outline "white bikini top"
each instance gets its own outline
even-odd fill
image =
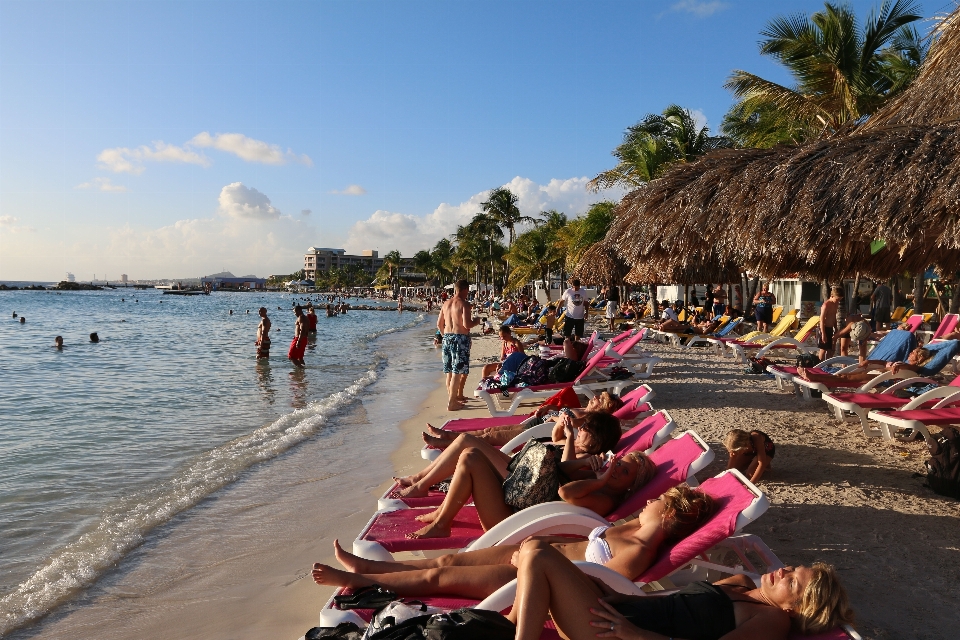
[[[607,542],[602,536],[607,529],[612,528],[609,526],[599,526],[591,531],[588,537],[588,545],[585,552],[585,560],[591,562],[603,565],[607,564],[613,557]]]

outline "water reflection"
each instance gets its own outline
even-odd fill
[[[265,402],[271,405],[275,403],[276,399],[276,390],[273,385],[274,379],[271,368],[267,359],[257,360],[256,366],[257,378],[257,384],[260,390],[261,395]]]
[[[304,408],[307,403],[307,396],[308,384],[305,370],[300,368],[296,368],[289,373],[291,406],[296,409]]]

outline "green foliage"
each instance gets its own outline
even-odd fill
[[[517,205],[519,197],[503,186],[492,190],[486,201],[481,203],[482,212],[495,222],[499,226],[507,229],[510,246],[515,238],[515,226],[525,222],[534,222],[533,218],[522,215]]]
[[[586,214],[569,222],[563,232],[563,237],[567,254],[566,257],[568,264],[575,265],[586,250],[605,237],[613,221],[613,212],[617,204],[608,200],[592,204]]]
[[[760,54],[770,56],[786,67],[794,79],[795,87],[788,88],[742,70],[734,70],[725,86],[733,92],[738,101],[725,116],[721,131],[742,146],[768,147],[781,142],[801,142],[834,132],[844,125],[871,114],[910,84],[926,54],[927,46],[910,24],[920,18],[917,5],[905,0],[884,0],[877,11],[871,12],[862,28],[849,5],[826,2],[823,10],[808,17],[801,14],[777,17],[760,34],[766,38],[760,43]]]
[[[561,238],[562,228],[548,223],[536,227],[517,236],[507,255],[511,268],[508,283],[509,288],[518,289],[531,280],[536,279],[547,280],[552,266],[563,261],[566,255],[566,250]],[[549,287],[546,293],[549,297]]]
[[[619,160],[615,168],[599,173],[588,185],[595,191],[616,186],[633,189],[657,177],[670,165],[677,162],[688,162],[711,150],[732,146],[726,137],[710,136],[708,127],[698,127],[691,112],[677,105],[671,105],[660,114],[649,114],[641,121],[627,129],[622,142],[612,153]]]

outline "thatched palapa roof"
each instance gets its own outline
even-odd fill
[[[858,273],[882,279],[906,270],[919,272],[934,262],[947,272],[960,268],[960,108],[956,103],[960,81],[960,9],[940,24],[939,34],[915,84],[857,131],[795,147],[715,151],[692,163],[679,165],[624,198],[604,244],[635,269],[685,275],[709,262],[741,265],[768,278],[792,273],[827,280]],[[886,246],[878,251],[871,241],[882,241]]]

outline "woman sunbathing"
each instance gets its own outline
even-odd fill
[[[566,437],[558,421],[563,414],[571,416],[573,426],[579,429],[587,412],[597,412],[611,414],[620,409],[624,404],[619,396],[605,391],[589,400],[586,408],[559,408],[553,405],[541,405],[532,416],[520,424],[491,427],[475,431],[457,432],[438,429],[427,423],[428,432],[423,433],[423,439],[426,444],[438,449],[445,449],[452,444],[462,432],[476,437],[493,446],[499,447],[504,445],[528,428],[549,421],[556,422],[551,436],[555,443],[563,442]]]
[[[504,478],[507,473],[507,468],[512,458],[498,449],[474,436],[461,434],[432,462],[419,473],[395,479],[402,488],[393,495],[397,498],[428,496],[429,488],[449,478],[453,475],[461,455],[468,449],[475,449],[486,458]],[[618,420],[611,415],[594,412],[589,412],[585,416],[579,429],[574,430],[565,415],[560,424],[564,434],[562,442],[565,452],[572,449],[574,457],[589,456],[612,450],[619,440],[621,432]]]
[[[913,350],[909,354],[906,362],[885,362],[881,360],[868,360],[859,366],[864,369],[842,374],[819,373],[803,367],[797,367],[797,373],[802,379],[812,382],[837,383],[847,383],[851,386],[858,386],[867,382],[877,375],[876,368],[882,365],[886,369],[895,374],[902,370],[918,372],[934,357],[933,351],[921,347]]]
[[[501,545],[479,550],[445,555],[433,559],[387,562],[367,560],[346,552],[335,541],[335,553],[338,560],[347,570],[343,571],[318,563],[313,566],[312,577],[317,584],[357,588],[374,584],[382,585],[402,596],[447,595],[483,599],[517,576],[516,556],[522,545]],[[631,580],[639,576],[653,564],[661,546],[686,537],[702,525],[716,511],[715,503],[710,496],[684,486],[678,486],[664,493],[659,499],[650,501],[636,519],[621,525],[594,529],[587,540],[573,541],[569,538],[553,537],[536,537],[539,542],[554,549],[567,561],[587,561],[602,564]]]
[[[804,633],[825,632],[853,619],[846,594],[832,566],[816,562],[812,567],[786,567],[761,576],[759,586],[745,575],[739,574],[712,584],[706,581],[695,582],[670,595],[629,596],[617,593],[583,573],[563,553],[537,539],[524,542],[517,556],[517,593],[509,619],[517,625],[516,640],[538,640],[549,612],[563,636],[572,640],[592,640],[597,637],[644,640],[674,638],[761,640],[785,640],[791,632],[791,623]]]

